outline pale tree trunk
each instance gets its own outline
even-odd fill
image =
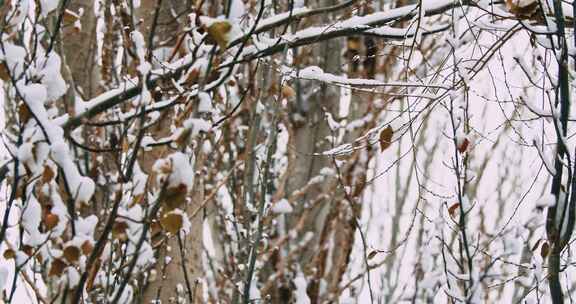
[[[156,257],[157,262],[153,271],[157,273],[155,279],[150,281],[146,287],[140,300],[143,303],[150,303],[155,300],[159,303],[202,303],[202,285],[200,280],[203,276],[202,265],[202,236],[203,212],[197,212],[204,199],[204,181],[201,175],[195,174],[194,186],[190,193],[191,200],[184,209],[189,218],[191,224],[190,231],[186,234],[180,231],[180,236],[167,235],[163,232],[153,238],[159,239]],[[139,28],[148,44],[152,40],[154,50],[164,50],[155,53],[159,58],[152,57],[152,63],[167,59],[167,55],[175,46],[181,30],[186,24],[186,10],[192,6],[186,6],[186,1],[156,0],[143,0],[138,11],[138,18],[144,22]],[[150,172],[154,162],[167,154],[166,148],[157,148],[140,158],[140,165],[145,172]],[[170,131],[170,124],[174,119],[174,113],[170,111],[166,114],[168,119],[161,119],[157,125],[151,129],[152,136],[157,139],[168,136]],[[197,149],[195,167],[196,173],[203,168],[205,158],[202,154],[201,149]],[[153,24],[156,17],[157,23]]]
[[[68,9],[77,14],[82,13],[79,20],[81,24],[81,29],[72,28],[72,25],[68,25],[64,30],[62,40],[62,54],[65,59],[66,66],[70,70],[74,86],[68,89],[73,90],[85,100],[87,100],[101,93],[99,89],[99,72],[97,63],[96,24],[96,16],[94,10],[95,1],[91,0],[70,1]]]
[[[286,193],[289,195],[305,187],[313,177],[320,175],[321,169],[333,167],[332,160],[328,157],[312,155],[332,148],[332,142],[327,138],[333,134],[326,121],[325,112],[337,118],[340,100],[340,88],[323,84],[313,81],[301,81],[296,84],[297,94],[296,109],[291,115],[293,131],[289,145],[296,148],[289,156],[289,166],[292,170],[286,186]],[[327,231],[328,219],[334,204],[333,198],[323,196],[325,187],[321,184],[312,185],[301,199],[297,201],[294,215],[287,218],[287,227],[295,227],[300,219],[298,215],[302,215],[306,208],[306,219],[299,237],[303,237],[312,232],[312,238],[304,249],[299,262],[308,281],[308,292],[312,303],[316,302],[320,285],[320,280],[325,274],[323,265],[328,253],[322,246],[323,240],[323,231]],[[299,54],[302,66],[319,65],[326,73],[341,74],[341,52],[342,40],[334,39],[321,43],[311,51],[304,48],[298,52],[308,52],[312,54]],[[324,7],[335,4],[332,0],[320,1],[319,7]],[[328,24],[331,18],[326,14],[321,22]],[[279,303],[288,303],[289,299],[285,298]],[[292,288],[285,286],[288,291]],[[276,295],[281,298],[281,293]]]

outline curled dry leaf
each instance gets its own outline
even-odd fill
[[[468,139],[469,138],[464,138],[463,142],[457,148],[460,153],[462,153],[466,152],[468,148],[470,143]]]
[[[68,9],[67,8],[64,12],[63,16],[63,20],[65,24],[71,24],[79,20],[80,19],[80,15]]]
[[[374,258],[378,253],[378,251],[376,250],[371,251],[368,255],[367,258],[369,260],[370,260]]]
[[[547,257],[549,253],[550,247],[548,243],[549,242],[544,242],[541,247],[540,254],[543,259]]]
[[[394,132],[391,126],[388,126],[380,132],[380,134],[379,139],[381,152],[385,150],[391,145],[392,139]]]
[[[449,214],[453,219],[456,218],[456,212],[460,206],[459,202],[455,203],[448,208],[448,212]]]

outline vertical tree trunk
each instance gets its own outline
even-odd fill
[[[76,1],[71,1],[67,8],[76,14],[82,12],[80,19],[81,27],[79,31],[74,28],[70,28],[73,25],[67,25],[69,28],[64,30],[62,40],[62,52],[66,65],[70,70],[73,82],[68,90],[73,90],[85,100],[89,99],[100,93],[99,86],[100,76],[97,63],[96,24],[96,16],[94,11],[95,1],[91,0],[80,0]]]
[[[154,270],[157,274],[155,280],[148,282],[142,297],[142,303],[151,303],[151,301],[159,301],[163,303],[179,303],[183,300],[188,303],[202,303],[202,285],[200,280],[203,275],[202,266],[203,212],[196,212],[199,205],[204,201],[204,181],[201,175],[195,175],[194,185],[191,193],[191,202],[186,205],[185,211],[189,218],[191,225],[189,233],[180,232],[180,236],[159,235],[162,240],[158,249],[156,258],[157,262]],[[138,16],[143,22],[140,29],[148,44],[152,40],[154,53],[152,63],[165,60],[175,46],[181,30],[185,25],[186,13],[192,6],[187,7],[185,1],[155,0],[143,0],[138,11]],[[144,171],[149,172],[154,162],[165,154],[166,150],[162,148],[148,152],[139,160]],[[152,136],[158,139],[169,135],[171,122],[175,119],[161,119],[157,125],[152,128]],[[204,165],[204,157],[200,149],[196,150],[195,169],[198,173]],[[163,114],[173,118],[175,113],[171,112]],[[158,22],[153,25],[156,17]],[[153,39],[149,40],[152,34]]]

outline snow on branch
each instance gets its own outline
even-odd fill
[[[231,67],[239,63],[265,57],[281,52],[287,48],[313,44],[330,39],[360,34],[388,24],[392,22],[413,17],[418,14],[418,5],[409,5],[363,16],[356,16],[344,21],[340,21],[335,24],[318,27],[313,27],[299,31],[293,34],[286,34],[278,42],[259,50],[254,46],[247,47],[237,61],[226,61],[218,66],[217,70]],[[124,81],[122,86],[97,96],[86,103],[84,111],[66,120],[61,126],[68,131],[76,128],[86,120],[140,94],[143,86],[136,80]],[[189,55],[173,63],[166,64],[162,69],[154,70],[146,83],[147,87],[153,87],[159,80],[174,77],[191,67],[195,62],[194,57]],[[426,4],[424,16],[431,16],[441,14],[455,6],[462,3],[452,0],[444,0]],[[288,22],[291,17],[282,15],[282,17],[269,20],[263,20],[261,25],[253,32],[261,32],[271,26]],[[318,13],[317,10],[303,10],[296,11],[292,17],[298,16],[303,17]],[[231,42],[229,48],[233,47],[246,39],[243,35]],[[328,9],[338,9],[345,6],[342,4]],[[211,90],[212,86],[206,86],[205,91]],[[471,5],[465,2],[461,5]],[[392,31],[391,34],[398,34]]]
[[[288,77],[289,77],[307,80],[315,80],[333,84],[348,85],[355,87],[405,87],[409,88],[424,87],[428,88],[450,90],[450,87],[436,84],[427,84],[411,82],[382,82],[374,79],[352,78],[348,78],[324,72],[319,66],[312,66],[296,71],[295,71],[285,66],[285,71]]]

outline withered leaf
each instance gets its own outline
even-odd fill
[[[449,215],[453,218],[456,218],[456,212],[460,206],[459,202],[455,203],[448,208]]]
[[[229,33],[232,28],[231,24],[227,21],[218,21],[213,23],[207,28],[207,32],[210,37],[216,42],[221,49],[225,49],[228,45]]]
[[[82,253],[87,256],[93,251],[93,246],[91,242],[87,240],[81,245]]]
[[[184,184],[180,184],[175,187],[167,188],[165,192],[163,193],[161,198],[165,204],[166,209],[169,211],[176,209],[183,205],[186,201],[188,190],[187,186]]]
[[[4,81],[10,81],[10,75],[5,63],[0,63],[0,79],[2,79]]]
[[[81,253],[79,248],[75,246],[69,246],[64,249],[63,254],[64,258],[70,263],[74,263],[78,262]]]
[[[61,276],[66,266],[66,264],[60,259],[57,258],[52,261],[49,273],[48,272],[48,276]]]
[[[457,148],[460,153],[462,153],[466,152],[468,147],[470,143],[468,139],[466,137],[461,144]]]
[[[14,250],[10,249],[6,249],[3,254],[3,257],[8,260],[8,259],[12,259],[15,258],[16,254],[15,254]]]
[[[20,120],[23,124],[27,123],[32,116],[32,114],[29,109],[28,106],[23,103],[19,105],[18,110],[18,116]]]
[[[23,245],[22,248],[22,250],[26,255],[31,256],[34,254],[34,248],[32,246],[28,245]]]
[[[51,230],[57,226],[59,222],[59,217],[56,215],[52,213],[48,213],[45,218],[44,221],[45,226],[48,231]]]
[[[47,183],[49,182],[54,178],[55,174],[51,168],[49,167],[51,166],[44,166],[44,170],[42,176],[42,181],[43,183]]]
[[[548,243],[549,242],[544,242],[541,247],[540,253],[542,258],[546,258],[547,257],[549,253],[550,247]]]
[[[160,221],[161,224],[164,229],[172,234],[176,235],[178,232],[182,227],[183,222],[182,215],[177,213],[172,212],[164,215],[162,217]]]
[[[67,8],[64,12],[63,16],[63,20],[65,24],[71,24],[79,20],[80,18],[80,16],[76,13],[68,9]]]
[[[391,144],[392,138],[394,134],[394,132],[391,126],[386,127],[388,128],[383,129],[380,133],[379,139],[381,152],[387,149]]]
[[[112,230],[112,234],[113,238],[121,240],[126,240],[127,238],[126,229],[127,231],[128,226],[126,222],[120,221],[118,221],[114,223]]]
[[[378,253],[377,249],[376,251],[375,249],[374,251],[372,251],[368,254],[367,259],[370,260],[374,258]]]
[[[296,92],[292,87],[287,84],[283,84],[285,85],[282,85],[281,94],[282,92],[282,97],[288,99],[293,97],[296,96]]]

